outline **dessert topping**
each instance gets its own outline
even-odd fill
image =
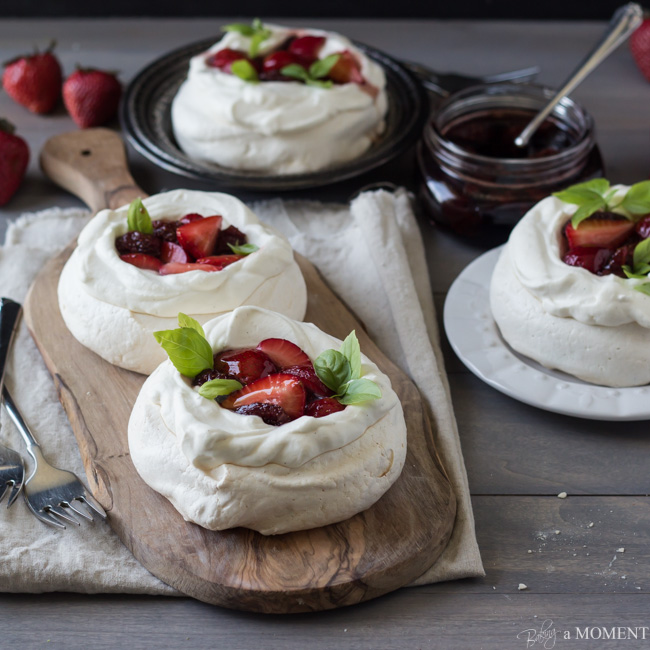
[[[211,400],[216,399],[222,407],[241,414],[259,416],[268,424],[278,426],[302,416],[322,417],[343,410],[347,405],[363,403],[381,397],[381,391],[375,382],[361,376],[361,358],[359,344],[354,331],[348,336],[339,350],[326,350],[313,363],[301,348],[287,340],[275,338],[265,339],[255,348],[226,350],[213,354],[202,327],[195,319],[181,313],[179,317],[179,329],[155,332],[154,337],[167,353],[172,363],[180,373],[191,379],[201,396]]]
[[[141,199],[137,198],[129,206],[127,220],[129,232],[116,238],[115,245],[122,260],[143,269],[156,271],[162,275],[176,274],[196,270],[209,272],[219,271],[258,250],[257,245],[247,242],[246,235],[233,226],[221,229],[223,218],[219,214],[207,217],[194,213],[187,214],[177,221],[152,220]],[[141,257],[133,257],[137,254],[141,255],[152,256],[158,260],[159,264],[143,261]]]
[[[581,267],[597,275],[614,274],[624,278],[647,279],[650,272],[650,181],[644,181],[631,186],[624,195],[611,187],[607,179],[596,179],[569,188],[553,195],[564,201],[578,206],[577,210],[563,230],[569,247],[562,259],[566,264]],[[638,291],[650,295],[650,281],[633,286]]]

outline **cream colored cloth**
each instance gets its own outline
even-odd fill
[[[422,241],[405,192],[389,193],[381,191],[362,194],[349,206],[316,203],[271,201],[252,206],[260,217],[288,236],[294,248],[313,262],[339,296],[353,309],[379,347],[411,376],[417,384],[433,416],[437,448],[453,484],[458,502],[458,512],[452,539],[439,560],[414,585],[484,575],[475,535],[467,479],[444,369]],[[175,591],[154,577],[138,563],[106,524],[99,523],[58,531],[36,520],[19,500],[11,509],[0,508],[0,592],[39,592],[54,591],[139,593],[177,595]],[[7,384],[52,464],[85,476],[76,442],[45,366],[23,323],[19,331],[7,372]],[[8,228],[5,245],[0,250],[0,295],[23,301],[30,282],[48,258],[67,245],[89,218],[87,211],[54,209],[22,217]],[[21,440],[3,410],[0,419],[0,440],[22,452]]]

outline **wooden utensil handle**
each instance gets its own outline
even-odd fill
[[[40,164],[43,171],[51,180],[81,199],[95,212],[107,207],[116,208],[129,203],[138,196],[143,197],[147,195],[138,186],[129,172],[124,144],[120,135],[108,129],[98,128],[75,131],[55,136],[46,142],[40,154]]]

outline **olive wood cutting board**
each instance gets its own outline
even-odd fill
[[[323,281],[311,263],[297,255],[310,294],[306,319],[341,340],[355,328],[363,351],[388,375],[403,404],[408,432],[408,448],[405,468],[393,487],[371,508],[341,523],[315,529],[267,537],[242,527],[216,533],[184,521],[171,504],[142,481],[130,460],[126,431],[131,410],[145,377],[109,364],[77,342],[68,331],[60,314],[56,294],[59,275],[74,246],[74,242],[44,267],[31,287],[25,306],[26,322],[53,378],[77,439],[92,492],[108,512],[108,522],[133,554],[151,573],[183,593],[205,602],[233,608],[268,613],[290,613],[321,610],[358,603],[381,595],[411,582],[428,569],[445,549],[453,528],[456,510],[454,493],[435,452],[430,423],[417,388],[373,343],[357,320]],[[104,128],[58,135],[47,142],[41,154],[42,169],[57,183],[85,201],[93,210],[123,205],[144,194],[128,172],[123,142],[117,134]]]

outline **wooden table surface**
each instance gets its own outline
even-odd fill
[[[288,617],[254,615],[224,610],[188,599],[135,596],[58,594],[30,595],[0,594],[0,648],[38,648],[242,648],[526,648],[526,639],[518,634],[552,619],[559,648],[600,648],[599,640],[576,640],[576,628],[595,637],[619,625],[650,637],[650,604],[648,466],[650,443],[647,422],[619,424],[566,417],[529,407],[494,391],[467,371],[445,344],[448,370],[472,494],[478,537],[487,577],[402,590],[366,604],[332,612]],[[602,23],[440,21],[312,20],[314,26],[336,29],[398,57],[424,62],[437,69],[488,74],[531,65],[541,65],[540,82],[556,86],[581,59],[604,28]],[[128,81],[142,66],[171,49],[218,33],[219,19],[165,20],[3,20],[0,24],[0,60],[6,60],[54,37],[66,74],[78,63],[120,70],[122,81]],[[610,181],[631,183],[648,177],[650,170],[650,85],[638,72],[625,46],[604,63],[572,96],[593,114]],[[75,128],[63,109],[48,118],[30,114],[0,92],[0,114],[14,122],[31,147],[32,159],[24,187],[0,213],[1,228],[21,213],[56,206],[78,206],[80,202],[51,185],[37,169],[38,150],[49,136]],[[421,220],[439,316],[447,289],[460,271],[481,252],[442,233]],[[181,186],[210,189],[161,171],[134,151],[128,152],[136,181],[150,193]],[[411,157],[406,157],[371,176],[375,179],[411,183]],[[302,194],[320,199],[345,200],[360,184],[355,182]],[[607,640],[603,647],[645,647],[646,640]],[[568,499],[556,498],[564,490]]]

